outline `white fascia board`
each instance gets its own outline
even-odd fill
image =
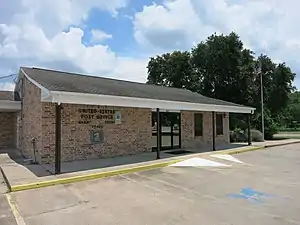
[[[117,106],[122,107],[128,107],[147,108],[154,109],[158,108],[163,110],[178,111],[182,110],[193,111],[210,111],[221,112],[244,113],[253,113],[256,108],[247,107],[227,106],[221,105],[201,104],[185,102],[174,101],[158,100],[154,99],[138,98],[118,96],[106,95],[91,94],[71,92],[50,91],[50,93],[46,99],[45,97],[42,101],[46,102],[61,103],[75,104],[94,105]]]
[[[15,112],[21,110],[21,102],[19,101],[2,100],[1,100],[0,101],[0,112]]]
[[[176,110],[162,109],[160,107],[159,111],[162,112],[169,112],[180,113],[181,110]],[[156,112],[157,110],[157,108],[152,108],[152,112]]]

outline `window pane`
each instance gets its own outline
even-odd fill
[[[200,113],[195,113],[194,116],[194,130],[195,136],[202,136],[203,134],[203,115]]]
[[[223,115],[221,114],[217,114],[216,117],[216,131],[217,135],[222,135],[223,133]]]

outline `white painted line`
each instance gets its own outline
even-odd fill
[[[192,158],[185,160],[171,165],[169,166],[176,167],[228,167],[232,165],[228,165],[216,162],[213,161],[200,158]]]
[[[6,197],[9,204],[11,208],[13,214],[16,220],[17,224],[18,225],[26,225],[26,224],[23,218],[19,212],[17,205],[14,203],[10,194],[6,194]]]
[[[238,163],[243,163],[243,162],[236,158],[230,155],[226,154],[218,154],[214,155],[211,155],[211,157],[213,157],[226,160],[232,161]]]

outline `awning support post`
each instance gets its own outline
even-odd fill
[[[213,110],[212,115],[212,150],[215,151],[216,150],[215,139],[215,113]]]
[[[251,133],[251,114],[249,114],[247,115],[248,123],[248,144],[249,146],[252,145],[251,140],[252,142]]]
[[[60,174],[61,172],[61,111],[62,109],[61,104],[56,104],[56,115],[55,132],[55,174]]]
[[[155,158],[160,159],[160,155],[161,141],[161,131],[160,127],[161,129],[160,122],[161,124],[160,119],[160,111],[158,107],[156,110],[157,129],[157,157]]]

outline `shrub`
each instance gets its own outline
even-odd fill
[[[251,134],[251,141],[256,142],[262,142],[264,141],[263,136],[263,134],[258,130],[252,129],[250,130]],[[246,130],[245,133],[246,138],[248,139],[248,130]]]
[[[232,131],[230,131],[230,142],[243,142],[247,141],[247,138],[243,130],[239,129],[240,128],[236,128]]]
[[[270,120],[267,120],[265,124],[266,124],[265,129],[265,139],[267,140],[271,140],[273,139],[273,135],[277,133],[278,133],[279,126],[278,125],[273,119],[268,119]]]

